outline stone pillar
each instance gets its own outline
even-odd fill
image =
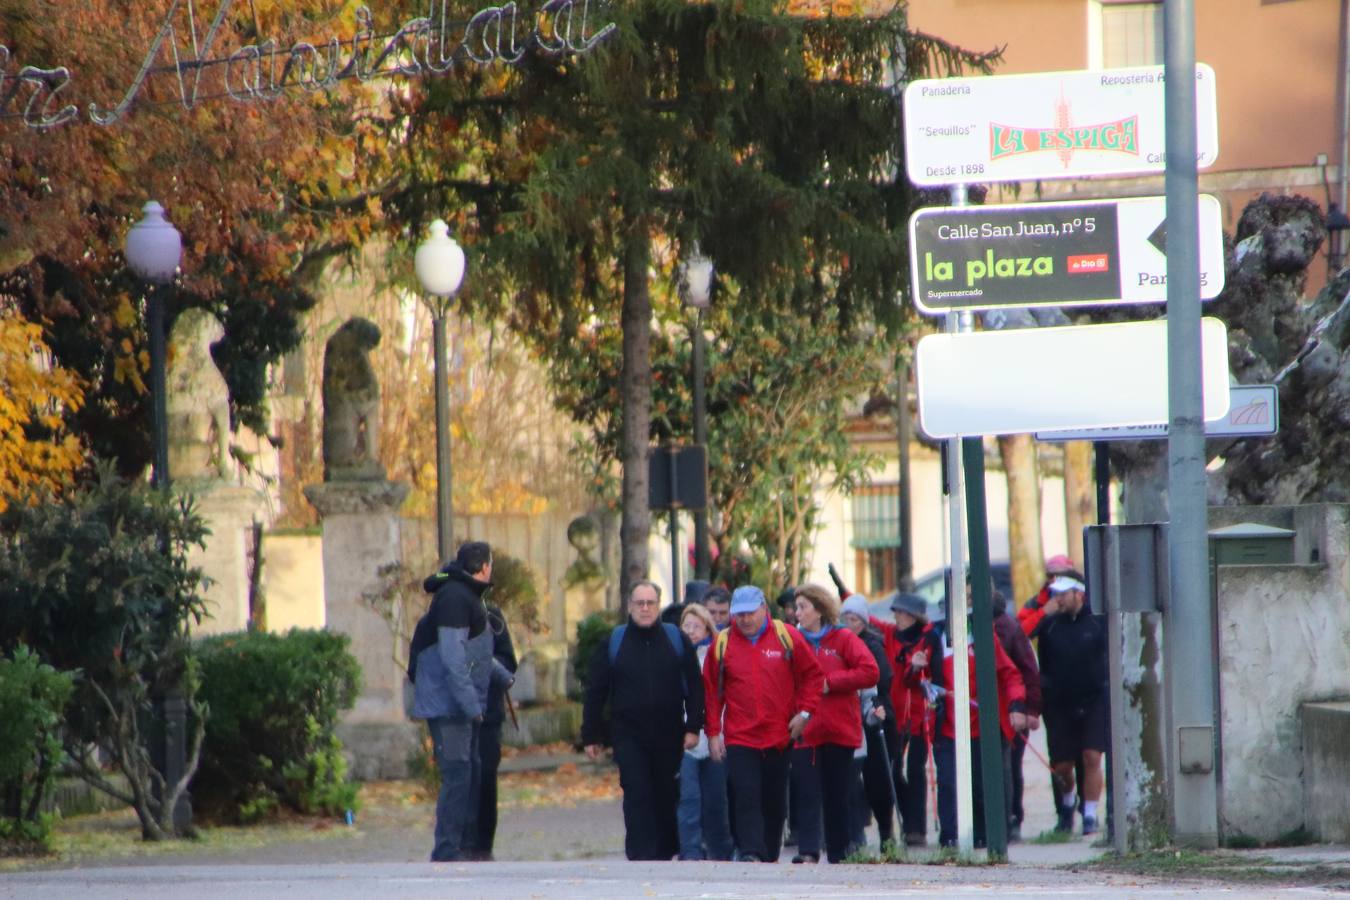
[[[206,635],[242,631],[248,629],[249,617],[251,533],[254,520],[264,512],[265,502],[263,495],[253,488],[214,481],[188,484],[175,483],[174,490],[190,492],[211,533],[204,548],[190,548],[188,555],[188,564],[200,567],[211,582],[202,592],[207,608],[207,617],[194,628],[194,635]]]
[[[388,624],[364,598],[383,589],[382,569],[401,561],[399,508],[408,492],[408,485],[384,480],[352,481],[329,481],[305,488],[305,495],[321,516],[326,628],[347,634],[351,639],[350,650],[360,664],[363,675],[362,689],[353,709],[344,716],[337,730],[351,761],[353,777],[361,780],[407,777],[408,762],[420,744],[420,728],[406,716],[402,689],[407,676],[395,659],[394,637]]]

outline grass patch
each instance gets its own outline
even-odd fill
[[[1067,866],[1072,871],[1108,872],[1170,880],[1201,880],[1248,884],[1303,886],[1332,884],[1350,879],[1350,866],[1275,861],[1272,857],[1217,851],[1201,851],[1186,849],[1162,849],[1123,855],[1107,855],[1091,861]]]
[[[1072,832],[1060,831],[1049,829],[1042,832],[1034,838],[1031,839],[1028,843],[1039,845],[1068,844],[1074,841],[1074,836]]]

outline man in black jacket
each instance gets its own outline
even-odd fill
[[[1107,633],[1104,621],[1085,606],[1085,586],[1075,578],[1061,575],[1049,584],[1049,601],[1044,605],[1045,616],[1030,637],[1038,639],[1043,715],[1053,776],[1061,794],[1056,831],[1071,832],[1076,803],[1074,763],[1082,761],[1083,835],[1091,835],[1098,830],[1098,805],[1103,787],[1102,759],[1109,737],[1109,716],[1107,682]]]
[[[490,546],[481,542],[467,542],[459,548],[456,559],[425,580],[423,589],[434,595],[430,607],[415,628],[409,655],[409,675],[414,683],[413,717],[427,719],[441,781],[436,811],[435,841],[431,861],[452,861],[470,858],[477,834],[476,821],[481,780],[480,739],[490,685],[501,669],[493,660],[493,636],[487,625],[487,614],[481,596],[491,585],[492,561]]]
[[[506,715],[507,691],[513,682],[518,664],[508,626],[502,610],[495,605],[487,604],[487,625],[493,636],[493,651],[494,667],[498,665],[511,674],[510,681],[498,677],[491,682],[481,730],[479,753],[481,772],[480,798],[477,821],[477,837],[472,857],[481,860],[491,860],[498,818],[498,771],[501,759],[501,735]]]
[[[625,849],[629,860],[670,860],[679,850],[676,812],[679,798],[678,777],[684,750],[695,748],[704,720],[703,682],[694,647],[679,629],[659,621],[659,586],[642,580],[633,587],[628,601],[629,621],[597,649],[590,668],[583,713],[582,736],[588,758],[599,759],[604,706],[609,702],[611,742],[620,773],[626,834]]]

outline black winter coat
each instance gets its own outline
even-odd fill
[[[680,634],[682,653],[678,656],[660,621],[647,628],[640,627],[630,619],[611,666],[608,639],[599,645],[591,664],[583,709],[582,740],[585,745],[604,743],[604,708],[609,707],[610,743],[631,739],[646,747],[667,747],[681,744],[685,732],[697,734],[703,726],[705,712],[703,682],[695,649],[684,634]]]

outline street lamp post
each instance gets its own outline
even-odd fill
[[[416,250],[414,265],[417,277],[425,293],[436,299],[428,304],[433,314],[437,484],[437,542],[439,559],[443,562],[452,556],[452,489],[450,445],[446,316],[453,297],[460,288],[465,271],[465,254],[457,242],[449,236],[448,224],[437,218],[429,227],[429,235]]]
[[[152,200],[144,205],[142,219],[133,226],[126,239],[125,256],[130,268],[147,286],[147,305],[150,351],[152,418],[152,483],[157,489],[168,490],[169,484],[166,384],[166,346],[164,305],[159,288],[172,281],[181,260],[182,246],[181,236],[175,227],[165,219],[163,206]]]
[[[682,266],[682,290],[684,301],[696,310],[693,344],[693,386],[694,440],[697,445],[707,447],[706,401],[705,392],[705,341],[703,321],[705,311],[710,307],[713,270],[712,261],[700,253],[696,247],[694,253]],[[695,578],[705,581],[709,580],[711,567],[709,530],[707,508],[695,510]]]
[[[147,313],[150,348],[152,423],[152,485],[156,490],[167,492],[170,486],[168,458],[165,313],[161,288],[173,280],[181,260],[183,242],[177,229],[165,219],[163,206],[152,200],[143,205],[143,218],[133,226],[127,236],[124,252],[129,267],[147,287]],[[155,697],[157,718],[164,731],[151,744],[152,763],[163,776],[165,786],[178,783],[186,767],[187,704],[181,686],[174,683],[162,696]],[[180,794],[170,817],[176,831],[187,834],[192,826],[192,813],[188,791]]]

